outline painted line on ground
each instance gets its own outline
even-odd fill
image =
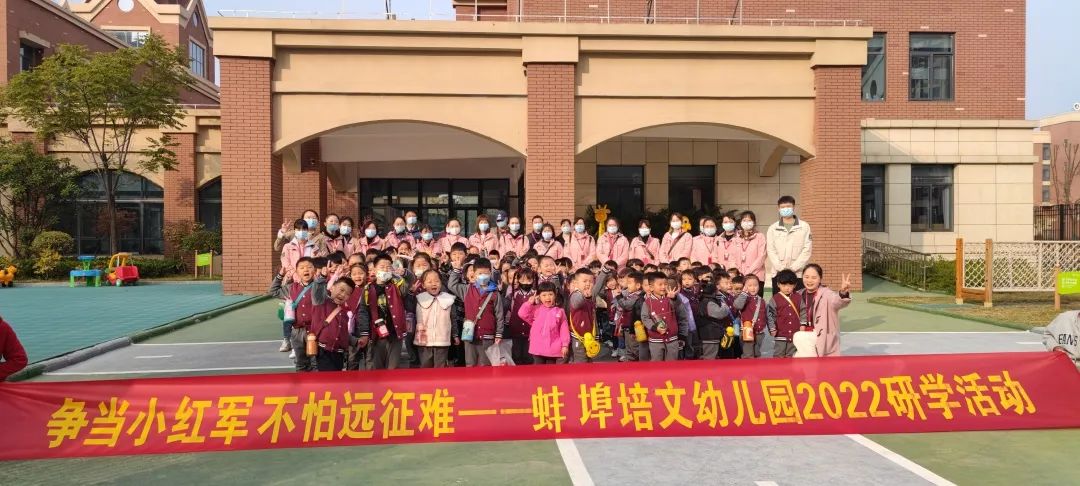
[[[280,340],[266,340],[244,341],[209,342],[170,343],[138,343],[132,345],[134,346],[181,346],[204,345],[221,345],[244,344],[279,343],[283,342]]]
[[[900,345],[903,343],[897,342],[869,342],[868,345]]]
[[[573,486],[594,486],[594,482],[589,474],[577,448],[572,439],[556,439],[556,443],[565,466],[572,482]]]
[[[149,355],[147,356],[136,356],[135,359],[157,359],[170,358],[174,356],[172,355]]]
[[[1042,345],[1043,343],[1039,341],[1019,341],[1021,342],[1016,342],[1016,344],[1027,345]]]
[[[841,334],[999,334],[1003,335],[1014,334],[1031,334],[1027,331],[850,331],[846,332],[841,332]]]
[[[164,370],[141,370],[119,371],[103,371],[81,372],[50,372],[44,374],[51,376],[86,376],[109,375],[150,374],[187,373],[213,371],[231,371],[260,370],[295,369],[295,365],[287,366],[263,366],[241,367],[203,368],[196,368]]]
[[[898,465],[937,486],[956,486],[956,484],[942,477],[906,458],[871,440],[862,435],[856,434],[848,434],[846,437],[874,452],[884,458]]]
[[[778,486],[778,483],[777,483],[773,481],[756,481],[753,483],[757,486]]]

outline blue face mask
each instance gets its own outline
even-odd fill
[[[309,236],[309,235],[308,231],[302,230],[296,230],[294,233],[295,238],[298,240],[307,240]]]
[[[370,228],[365,230],[365,236],[370,239],[371,238],[375,238],[377,234],[377,230],[375,229],[370,229]]]
[[[422,232],[421,237],[424,241],[428,241],[432,240],[433,236],[432,233],[423,233]]]
[[[509,228],[511,232],[516,233],[520,230],[520,224],[514,223],[513,224],[509,224]]]
[[[316,219],[305,219],[305,221],[309,229],[313,230],[317,228],[318,226],[318,220]]]
[[[543,224],[541,223],[535,223],[534,222],[533,227],[534,232],[539,232],[542,230]]]
[[[789,207],[779,208],[779,215],[782,217],[791,217],[795,214],[794,212],[794,208]]]
[[[335,232],[339,230],[339,225],[333,224],[330,224],[326,225],[326,230],[331,233]]]
[[[476,284],[481,287],[485,286],[489,283],[490,279],[490,274],[483,273],[476,275]]]
[[[505,221],[497,221],[496,223],[497,227],[501,228],[505,228],[507,226],[507,222]]]
[[[481,232],[485,232],[489,230],[491,226],[487,223],[481,223],[477,226]]]
[[[585,232],[585,225],[581,224],[579,224],[574,226],[574,228],[575,232],[580,234]]]
[[[342,226],[338,229],[342,235],[350,235],[351,233],[351,226]]]
[[[395,233],[400,234],[404,233],[406,229],[407,228],[403,225],[395,225],[394,227]]]
[[[417,218],[415,217],[407,217],[406,219],[406,223],[409,225],[415,225],[417,222]]]

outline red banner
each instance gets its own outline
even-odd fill
[[[3,425],[0,459],[15,459],[446,441],[479,441],[598,437],[884,433],[1080,427],[1080,374],[1064,354],[1020,353],[701,361],[393,371],[217,376],[105,381],[3,384],[0,388],[0,415]]]

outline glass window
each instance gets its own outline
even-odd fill
[[[1051,181],[1052,178],[1051,167],[1050,165],[1043,165],[1042,168],[1042,181]]]
[[[1042,160],[1051,160],[1052,154],[1051,144],[1042,144]]]
[[[597,204],[602,205],[606,204],[610,211],[612,216],[620,220],[624,229],[636,228],[637,222],[644,216],[644,166],[597,166]]]
[[[41,63],[44,57],[44,49],[38,46],[23,42],[21,42],[19,47],[20,63],[20,67],[21,71],[29,71]]]
[[[1042,202],[1050,202],[1051,198],[1051,188],[1048,186],[1043,186],[1042,189],[1041,194]]]
[[[952,166],[932,165],[914,165],[911,170],[912,174],[912,199],[911,203],[912,231],[952,231]]]
[[[150,32],[141,30],[135,31],[113,30],[107,30],[106,32],[132,47],[141,47],[145,42]]]
[[[115,218],[119,236],[118,245],[120,251],[144,254],[161,254],[163,250],[163,189],[153,182],[136,174],[124,172],[118,175],[116,190],[117,205]],[[74,203],[74,207],[59,221],[58,228],[72,235],[76,242],[76,252],[80,254],[106,254],[110,251],[109,220],[106,208],[105,194],[100,176],[95,172],[88,172],[81,177],[80,182],[83,192]],[[220,200],[220,188],[217,194]]]
[[[198,190],[198,211],[197,215],[198,221],[202,223],[207,230],[221,231],[222,206],[221,185],[221,179],[218,178],[206,184]]]
[[[685,214],[692,214],[696,212],[704,211],[715,204],[715,165],[705,166],[669,166],[669,196],[668,205],[671,210]]]
[[[861,209],[862,232],[885,232],[885,204],[884,200],[885,176],[885,165],[863,165],[862,170],[862,190],[861,194],[862,200]]]
[[[875,33],[868,42],[867,63],[862,69],[862,98],[866,101],[879,101],[885,99],[886,75],[885,33]]]
[[[954,38],[952,34],[910,34],[910,100],[953,100],[953,74]]]
[[[509,180],[503,179],[361,179],[359,183],[360,219],[373,218],[381,232],[388,231],[389,223],[397,216],[403,215],[406,210],[416,210],[422,223],[430,225],[436,234],[440,234],[449,218],[454,215],[462,222],[463,234],[471,234],[475,227],[477,216],[482,213],[494,216],[497,211],[507,211],[509,200]]]
[[[205,49],[200,45],[191,40],[189,43],[189,51],[190,69],[192,73],[198,76],[205,77]]]

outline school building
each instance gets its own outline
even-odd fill
[[[757,211],[764,226],[776,219],[775,199],[786,193],[798,197],[800,215],[814,228],[814,259],[836,274],[859,274],[862,236],[929,252],[951,252],[956,237],[1031,240],[1034,122],[1024,121],[1025,1],[746,0],[742,1],[463,0],[455,3],[457,21],[213,18],[211,22],[220,61],[223,225],[225,241],[226,292],[257,291],[278,260],[267,243],[273,229],[305,208],[386,219],[407,209],[419,209],[423,220],[436,224],[455,214],[470,225],[477,213],[501,210],[556,219],[582,215],[587,207],[605,203],[625,219],[659,208],[687,209],[708,204]]]

